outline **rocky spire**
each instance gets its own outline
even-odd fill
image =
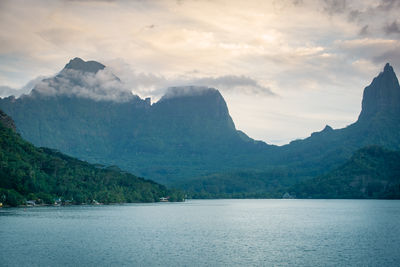
[[[388,62],[384,68],[383,72],[380,73],[377,77],[373,79],[372,83],[364,89],[362,104],[362,110],[360,114],[359,120],[369,119],[377,115],[391,115],[400,114],[400,88],[398,80],[394,71],[392,67]]]

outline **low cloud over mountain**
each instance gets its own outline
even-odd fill
[[[58,75],[55,78],[45,79],[38,83],[34,89],[35,91],[45,95],[60,95],[75,96],[97,100],[110,100],[118,102],[122,102],[127,101],[133,97],[133,94],[125,86],[109,69],[105,68],[106,69],[100,70],[96,73],[88,72],[84,72],[72,69],[65,69]]]

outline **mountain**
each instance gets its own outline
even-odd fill
[[[174,185],[193,191],[197,194],[230,196],[251,194],[278,195],[297,183],[323,174],[340,166],[348,160],[356,150],[369,145],[377,145],[394,150],[400,149],[400,111],[399,84],[392,67],[388,64],[364,91],[362,110],[357,121],[344,129],[333,129],[329,126],[303,140],[296,140],[285,146],[273,146],[252,139],[242,132],[236,130],[224,99],[218,90],[212,88],[191,86],[169,88],[166,94],[158,102],[151,104],[149,100],[138,97],[101,63],[74,58],[55,76],[44,80],[35,87],[30,94],[17,98],[11,97],[0,99],[0,107],[14,118],[19,134],[34,144],[57,149],[72,156],[92,162],[117,165],[123,169],[165,184]]]
[[[250,167],[252,162],[233,158],[249,153],[268,147],[266,144],[254,141],[236,130],[223,97],[218,91],[212,88],[191,86],[169,88],[168,93],[157,102],[151,105],[148,100],[144,100],[131,93],[116,76],[107,70],[102,64],[92,61],[86,62],[78,58],[74,58],[55,76],[44,80],[35,87],[30,94],[19,98],[9,97],[0,100],[0,107],[12,116],[22,137],[38,146],[51,147],[75,157],[97,163],[118,165],[123,169],[167,184],[188,177],[239,167]]]
[[[26,94],[30,92],[35,83],[38,79],[41,79],[41,77],[39,77],[29,82],[24,86],[23,87],[18,89],[12,88],[8,86],[0,86],[0,97],[7,97],[13,95],[13,96],[18,97],[22,95],[22,94]]]
[[[343,165],[325,175],[302,182],[291,188],[291,192],[301,198],[391,198],[400,199],[400,152],[387,150],[378,146],[370,146],[356,151],[350,159]]]
[[[360,114],[358,122],[361,123],[366,123],[371,120],[378,119],[384,119],[384,117],[393,116],[398,116],[400,113],[400,88],[398,80],[392,66],[391,67],[388,62],[384,67],[384,71],[377,76],[372,82],[369,86],[365,88],[363,96],[362,105],[362,110]]]
[[[0,86],[0,97],[4,97],[12,95],[16,95],[18,96],[20,95],[18,90],[12,88],[7,86]]]
[[[281,156],[294,160],[302,158],[306,158],[310,164],[324,162],[321,167],[328,168],[351,157],[351,154],[358,149],[370,145],[379,145],[389,149],[400,150],[400,89],[398,81],[392,67],[387,63],[383,71],[374,79],[371,84],[365,88],[362,103],[362,109],[357,121],[343,129],[334,130],[328,126],[320,132],[313,133],[310,137],[303,140],[294,141],[287,145],[280,148]]]
[[[343,129],[333,129],[328,125],[321,132],[316,132],[306,139],[293,141],[287,145],[279,147],[272,147],[261,155],[257,154],[255,158],[259,157],[265,160],[263,167],[254,163],[254,168],[239,171],[221,172],[184,181],[178,184],[182,188],[192,191],[195,197],[217,197],[221,196],[228,197],[279,197],[295,184],[319,176],[344,164],[352,155],[357,150],[370,145],[377,145],[390,150],[400,150],[400,89],[398,81],[393,69],[390,65],[386,64],[383,71],[364,90],[361,113],[357,121]]]
[[[0,111],[0,123],[3,127],[11,129],[14,132],[16,132],[16,127],[14,121],[6,114],[1,110]]]
[[[67,70],[74,70],[83,72],[96,73],[99,71],[104,69],[105,67],[104,65],[98,62],[94,61],[85,61],[80,58],[77,57],[73,59],[65,66],[64,71]]]
[[[39,199],[51,205],[56,197],[65,200],[70,200],[76,203],[86,203],[95,200],[105,203],[122,202],[151,202],[158,201],[160,197],[170,196],[172,200],[181,200],[183,196],[180,192],[168,190],[163,186],[151,181],[143,179],[122,171],[115,167],[107,167],[100,165],[94,165],[73,158],[51,149],[45,148],[37,148],[22,139],[15,131],[13,120],[0,110],[0,201],[13,206],[23,203],[24,199]]]

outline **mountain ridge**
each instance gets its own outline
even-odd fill
[[[378,146],[368,146],[354,152],[350,159],[336,169],[324,175],[297,184],[290,189],[291,193],[300,198],[360,198],[362,199],[369,198],[400,199],[400,151],[391,151]]]
[[[275,146],[253,140],[244,133],[236,129],[227,105],[219,91],[213,88],[203,87],[172,87],[169,95],[150,105],[147,101],[136,96],[124,102],[113,101],[113,99],[94,99],[71,95],[59,95],[51,99],[45,97],[9,99],[0,99],[0,106],[14,117],[20,134],[35,144],[56,148],[71,155],[94,162],[118,165],[124,169],[166,184],[180,184],[200,179],[218,173],[212,184],[218,188],[218,179],[228,181],[234,177],[233,173],[245,171],[255,179],[268,182],[268,177],[279,184],[279,177],[285,178],[285,185],[314,177],[339,166],[349,159],[354,151],[368,145],[380,145],[389,149],[400,149],[400,117],[397,108],[390,100],[397,102],[398,81],[392,67],[388,63],[382,72],[365,88],[363,104],[363,108],[357,121],[345,128],[333,129],[327,125],[322,131],[313,133],[307,139],[292,141],[289,145]],[[377,91],[383,91],[379,105],[372,102]],[[388,93],[397,97],[386,97]]]
[[[22,139],[14,130],[12,119],[0,110],[0,192],[1,200],[6,205],[15,206],[25,204],[25,200],[34,200],[48,204],[54,204],[55,199],[77,204],[84,203],[90,203],[95,200],[104,203],[139,202],[158,202],[160,197],[170,196],[170,200],[180,201],[184,198],[182,192],[168,189],[164,186],[122,171],[116,166],[103,166],[98,164],[94,165],[73,158],[52,149],[36,147]]]
[[[77,73],[73,69],[73,76],[65,82],[60,84],[57,77],[49,78],[48,84],[55,87],[52,94],[34,87],[31,95],[15,99],[0,99],[0,106],[13,117],[22,136],[36,145],[55,148],[70,155],[93,162],[118,165],[122,168],[143,176],[166,181],[192,173],[201,173],[203,168],[213,170],[227,169],[223,162],[231,161],[229,154],[239,153],[244,150],[252,150],[263,145],[248,139],[244,142],[244,135],[237,131],[222,95],[217,89],[201,87],[172,87],[169,95],[150,105],[147,101],[127,92],[130,96],[124,101],[115,101],[111,98],[91,98],[89,94],[74,94],[74,79],[85,79],[86,75]],[[191,165],[203,166],[192,169]],[[196,89],[196,93],[192,94],[192,89]],[[104,70],[95,75],[101,75]],[[66,79],[70,76],[65,76],[61,79]]]

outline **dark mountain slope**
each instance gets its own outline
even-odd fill
[[[16,127],[13,120],[6,114],[1,110],[0,111],[0,123],[3,127],[8,128],[15,132],[16,131]]]
[[[343,129],[334,130],[328,126],[320,132],[314,133],[308,138],[291,142],[290,144],[280,147],[268,145],[262,142],[257,142],[236,130],[223,97],[217,90],[211,88],[189,87],[172,87],[161,100],[151,105],[124,88],[120,80],[112,74],[102,64],[73,59],[57,76],[45,80],[34,89],[31,94],[16,99],[12,97],[0,99],[0,107],[14,118],[18,129],[22,136],[36,145],[50,147],[91,162],[117,165],[124,169],[166,184],[175,184],[200,191],[207,191],[199,181],[205,179],[222,193],[232,190],[236,193],[254,191],[251,186],[246,186],[246,175],[264,184],[265,191],[281,190],[291,184],[320,175],[339,166],[349,159],[354,151],[368,145],[380,145],[386,148],[395,150],[400,148],[400,111],[399,84],[391,65],[386,65],[384,69],[365,90],[362,110],[358,121]],[[229,180],[235,189],[229,189]]]
[[[301,165],[305,158],[311,167],[315,163],[324,168],[328,166],[333,166],[349,158],[354,151],[365,146],[372,145],[379,145],[391,149],[396,150],[400,149],[400,87],[397,79],[392,67],[388,63],[383,70],[364,91],[361,113],[357,122],[343,129],[333,130],[328,126],[323,131],[312,134],[309,138],[292,142],[288,145],[279,148],[277,162],[284,161],[298,161]]]
[[[335,170],[327,174],[298,184],[291,189],[298,197],[305,198],[392,198],[400,199],[400,152],[390,151],[377,146],[371,146],[359,150],[344,164]]]
[[[116,167],[106,167],[99,165],[94,165],[75,159],[53,150],[45,148],[37,148],[25,141],[15,132],[12,120],[0,110],[0,196],[2,201],[10,205],[16,205],[21,204],[24,198],[35,199],[39,198],[48,203],[52,203],[55,197],[72,200],[74,203],[89,202],[94,199],[101,202],[153,202],[164,196],[171,195],[171,200],[182,199],[182,195],[178,192],[168,190],[163,186],[121,171]]]
[[[321,132],[313,133],[309,138],[294,141],[287,145],[280,147],[272,147],[263,153],[253,154],[251,158],[261,158],[265,160],[264,166],[255,161],[252,169],[245,169],[238,172],[222,172],[209,176],[199,177],[179,183],[179,186],[195,192],[200,197],[212,195],[237,196],[243,195],[248,196],[264,194],[277,196],[286,191],[291,184],[320,175],[341,165],[352,156],[353,152],[363,147],[371,145],[377,145],[394,150],[400,150],[400,87],[396,76],[391,66],[387,64],[382,72],[375,78],[369,86],[365,88],[361,111],[358,121],[345,128],[334,130],[327,125]]]
[[[250,167],[254,164],[250,158],[246,161],[242,159],[243,153],[250,154],[270,147],[262,142],[255,142],[236,130],[223,97],[217,90],[211,88],[193,87],[180,87],[170,88],[169,93],[156,103],[152,105],[126,90],[121,90],[120,80],[113,74],[106,76],[106,85],[111,84],[111,88],[98,84],[93,85],[93,80],[103,80],[107,70],[99,63],[85,62],[80,59],[72,59],[58,75],[43,81],[30,94],[16,99],[11,97],[0,100],[0,106],[13,117],[21,135],[35,145],[55,148],[70,155],[93,162],[117,165],[126,170],[166,183],[170,183],[188,177],[241,167]],[[116,98],[110,98],[103,93],[109,93]]]

